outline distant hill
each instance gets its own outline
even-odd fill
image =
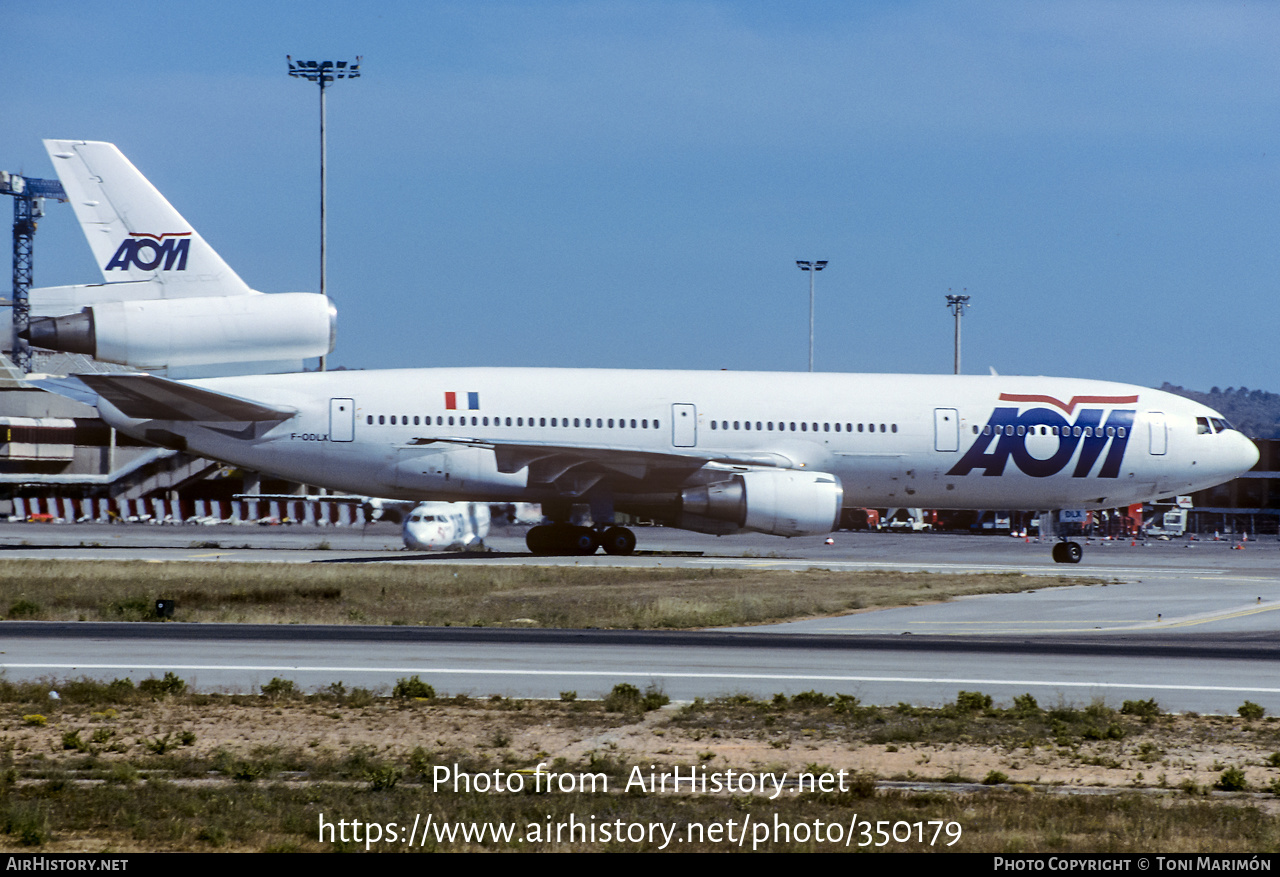
[[[1236,427],[1251,438],[1280,439],[1280,395],[1259,390],[1250,390],[1246,387],[1221,389],[1215,386],[1207,393],[1172,385],[1166,382],[1161,386],[1161,390],[1200,402],[1219,412]]]

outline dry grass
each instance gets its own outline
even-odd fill
[[[1096,580],[1016,574],[951,574],[810,570],[609,568],[412,564],[153,562],[13,560],[0,565],[0,610],[9,618],[104,621],[150,619],[156,598],[175,599],[179,621],[262,623],[385,624],[643,629],[677,629],[766,623],[870,609],[938,602],[965,595],[1013,592],[1066,585],[1097,584]]]
[[[1280,844],[1276,790],[1280,785],[1280,723],[1266,719],[1125,714],[1102,706],[1041,708],[1025,700],[1010,708],[974,706],[972,697],[940,709],[862,708],[854,699],[808,694],[761,703],[736,698],[652,711],[610,712],[602,701],[548,703],[503,699],[377,697],[336,688],[305,697],[277,684],[273,696],[224,696],[179,691],[176,681],[167,693],[66,680],[26,686],[0,685],[0,850],[362,850],[363,844],[320,843],[318,818],[407,823],[416,815],[472,822],[504,819],[522,826],[570,817],[687,824],[733,820],[848,823],[848,819],[956,821],[964,830],[955,852],[1274,852]],[[722,795],[623,793],[632,766],[650,766],[762,772],[846,771],[856,780],[847,794]],[[470,794],[430,789],[433,767],[458,764],[463,771],[508,773],[542,763],[570,772],[603,772],[611,779],[608,794]],[[567,843],[434,845],[438,849],[651,850],[657,845]],[[1209,791],[1227,765],[1243,770],[1249,791],[1227,795]],[[955,786],[960,779],[980,780],[994,771],[1008,775],[1009,784],[980,791]],[[943,783],[929,792],[885,789],[884,780]],[[831,846],[811,843],[768,843],[763,849],[820,850]],[[1124,733],[1099,738],[1087,730],[1113,725]],[[727,851],[724,843],[679,848]],[[888,844],[890,850],[920,850],[919,844]],[[52,684],[63,692],[59,702],[46,698]],[[1082,787],[1105,794],[1062,794]],[[24,720],[34,713],[46,717],[44,724]]]

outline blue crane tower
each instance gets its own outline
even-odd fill
[[[31,371],[31,355],[28,343],[19,334],[27,329],[30,315],[28,293],[33,281],[33,243],[38,219],[43,216],[43,200],[49,197],[64,203],[68,196],[59,181],[24,177],[23,175],[0,171],[0,193],[14,196],[13,247],[13,289],[10,303],[13,312],[12,361],[25,374]]]

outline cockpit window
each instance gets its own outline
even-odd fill
[[[1229,422],[1222,418],[1211,418],[1211,419],[1215,432],[1223,432],[1229,430],[1233,430],[1234,428]]]
[[[1196,416],[1197,434],[1208,434],[1212,433],[1208,417]]]

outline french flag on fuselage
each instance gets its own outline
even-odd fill
[[[450,391],[445,392],[445,410],[457,410],[458,406],[457,401],[458,393]],[[467,410],[479,410],[480,406],[478,392],[469,392],[465,394],[467,398]]]

